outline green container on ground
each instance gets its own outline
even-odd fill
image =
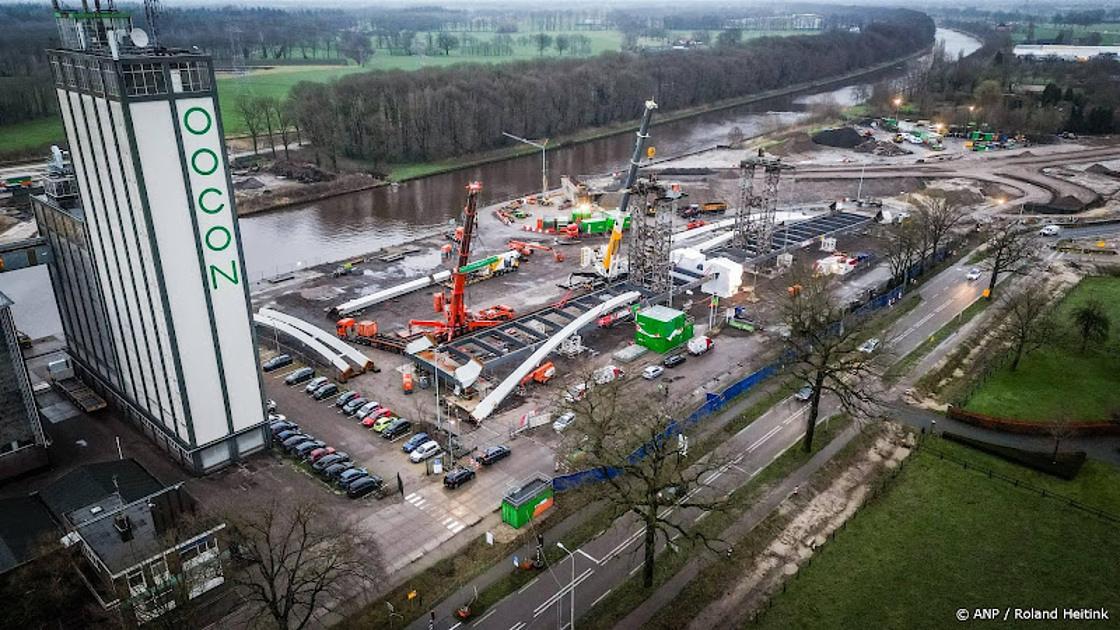
[[[509,491],[504,497],[501,504],[501,511],[502,521],[514,528],[519,529],[552,506],[554,494],[551,480],[543,476],[538,476],[527,481],[520,486]]]
[[[642,310],[637,314],[636,321],[635,343],[659,353],[665,353],[686,343],[691,339],[694,333],[693,323],[684,312],[658,305]]]

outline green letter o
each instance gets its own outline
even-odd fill
[[[207,214],[215,214],[221,212],[225,207],[224,202],[220,202],[216,208],[209,208],[204,201],[205,197],[210,194],[216,194],[223,195],[221,190],[211,187],[201,191],[198,196],[198,204],[200,209]]]
[[[232,236],[227,228],[220,226],[215,226],[206,231],[205,241],[208,248],[213,251],[221,251],[227,248],[232,243]],[[215,245],[211,242],[211,238],[214,233],[219,231],[224,234],[225,240],[220,247]]]
[[[191,158],[191,165],[194,171],[200,175],[211,175],[217,170],[219,163],[218,157],[213,150],[206,148],[200,148],[194,152]],[[203,154],[209,155],[209,156],[213,162],[211,167],[207,171],[198,167],[198,157]]]
[[[212,126],[212,117],[207,111],[199,107],[192,107],[183,114],[183,124],[187,131],[195,135],[200,135],[204,134],[210,130]],[[199,112],[205,117],[205,126],[199,130],[192,126],[189,121],[192,113]]]

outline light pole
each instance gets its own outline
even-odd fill
[[[548,188],[546,148],[549,139],[545,139],[540,143],[529,140],[506,132],[501,133],[505,136],[531,146],[541,149],[542,165],[542,198],[547,194]]]
[[[558,541],[557,546],[568,554],[572,569],[571,573],[570,592],[571,599],[570,618],[570,630],[574,630],[574,623],[575,619],[574,615],[575,603],[575,559],[573,553],[564,546],[563,543]]]
[[[896,122],[899,117],[899,113],[902,102],[901,97],[896,97],[893,102],[895,109],[895,116]]]

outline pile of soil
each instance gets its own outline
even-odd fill
[[[234,190],[254,190],[263,188],[266,186],[261,181],[254,177],[251,177],[234,183]]]
[[[1120,178],[1120,172],[1109,168],[1099,163],[1096,163],[1086,169],[1087,173],[1102,175],[1113,178]]]
[[[862,153],[870,153],[874,155],[891,157],[912,154],[913,152],[895,143],[871,139],[869,139],[854,147],[854,151]]]
[[[329,181],[333,180],[335,176],[322,170],[313,164],[307,163],[299,163],[281,160],[276,162],[268,169],[272,174],[301,182],[305,184],[315,183]]]
[[[832,147],[851,149],[864,142],[865,138],[856,130],[850,127],[841,127],[843,128],[826,129],[814,134],[812,137],[813,142],[819,144]]]

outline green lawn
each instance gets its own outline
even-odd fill
[[[955,612],[960,608],[1011,607],[1103,607],[1120,611],[1120,584],[1115,579],[1115,559],[1120,557],[1120,544],[1115,525],[997,479],[926,452],[919,452],[885,494],[858,514],[779,595],[758,624],[764,628],[866,628],[903,629],[956,627]],[[1111,512],[1120,514],[1120,469],[1090,460],[1076,481],[1066,482],[1024,469],[967,448],[938,440],[933,448]],[[1004,623],[1006,627],[1024,627],[1021,623]],[[1072,627],[1052,622],[1053,627]]]
[[[1075,25],[1035,24],[1034,36],[1036,40],[1054,40],[1062,30],[1069,31],[1075,41],[1092,32],[1099,32],[1102,36],[1101,45],[1114,45],[1120,42],[1120,23],[1099,23],[1086,26]],[[1022,43],[1027,40],[1028,28],[1025,23],[1016,26],[1012,34],[1012,40],[1016,43]]]
[[[38,149],[43,149],[44,154],[49,144],[61,142],[64,135],[61,119],[51,117],[10,125],[0,126],[0,155],[33,152]]]
[[[972,396],[966,405],[968,410],[992,415],[1026,420],[1047,421],[1067,415],[1071,420],[1104,420],[1120,408],[1120,389],[1117,385],[1117,375],[1120,371],[1120,358],[1103,349],[1092,349],[1083,355],[1079,351],[1077,338],[1059,340],[1025,357],[1016,371],[1012,372],[1008,364],[997,370]],[[1091,277],[1083,280],[1058,305],[1056,316],[1059,326],[1069,328],[1069,312],[1075,307],[1094,297],[1104,304],[1112,319],[1111,344],[1120,338],[1120,277]]]

